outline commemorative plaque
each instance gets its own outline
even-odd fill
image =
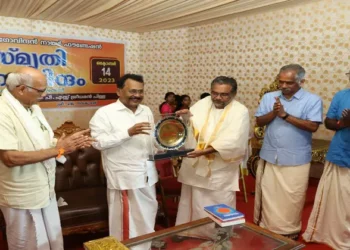
[[[186,148],[185,147],[185,143],[188,136],[188,126],[186,126],[185,122],[179,118],[175,116],[170,115],[162,119],[155,125],[154,132],[154,137],[157,144],[165,152],[161,153],[157,153],[150,156],[150,160],[157,160],[176,157],[186,156],[188,152],[195,150]]]

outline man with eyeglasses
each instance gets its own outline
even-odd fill
[[[178,179],[182,184],[181,197],[176,221],[176,225],[207,217],[207,213],[203,210],[205,206],[213,205],[223,203],[235,208],[236,206],[236,191],[239,191],[239,180],[240,170],[239,166],[245,157],[248,145],[250,123],[248,109],[243,105],[234,99],[237,93],[237,83],[234,78],[223,76],[219,76],[212,81],[211,86],[211,95],[202,99],[192,106],[190,110],[181,110],[176,113],[186,119],[189,114],[193,115],[189,118],[192,126],[186,147],[196,149],[189,153],[183,160]],[[198,230],[192,231],[187,236],[201,236],[214,237],[213,232],[214,225],[206,227]]]
[[[320,97],[314,94],[308,92],[301,87],[304,82],[305,72],[304,68],[297,64],[291,64],[282,67],[278,75],[279,87],[280,90],[268,93],[264,95],[255,116],[257,125],[261,127],[266,126],[263,145],[260,154],[260,160],[258,164],[256,183],[254,218],[254,222],[258,225],[278,234],[286,236],[293,239],[297,239],[301,229],[301,216],[308,184],[312,147],[311,149],[312,137],[312,133],[316,132],[319,126],[322,122],[322,101]]]
[[[303,235],[304,240],[308,242],[319,242],[324,243],[332,247],[332,249],[337,249],[341,250],[350,249],[350,201],[349,203],[350,191],[349,187],[350,179],[350,89],[347,88],[336,93],[330,105],[325,121],[326,128],[336,132],[331,142],[327,155],[323,173],[318,186],[314,204],[305,233]],[[350,81],[350,71],[346,74]]]
[[[63,250],[63,241],[58,208],[54,189],[56,164],[55,157],[62,159],[62,155],[70,153],[77,149],[90,146],[92,141],[90,137],[84,136],[90,130],[85,130],[68,137],[62,136],[58,141],[53,138],[54,134],[37,103],[45,91],[47,85],[46,78],[41,72],[34,68],[24,67],[17,71],[8,74],[5,82],[7,87],[2,91],[0,100],[0,208],[6,223],[7,240],[9,250],[42,249]]]
[[[99,109],[90,121],[91,135],[98,141],[92,145],[97,149],[101,151],[104,170],[107,180],[107,194],[109,210],[109,234],[120,240],[124,240],[149,233],[154,232],[155,221],[158,204],[156,199],[155,184],[158,180],[157,172],[153,161],[147,161],[152,152],[153,141],[151,136],[149,135],[153,121],[153,116],[149,107],[141,104],[144,97],[144,83],[142,75],[126,74],[117,82],[117,93],[119,98],[116,102]],[[146,243],[131,249],[150,249],[150,243]]]

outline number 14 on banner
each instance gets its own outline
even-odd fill
[[[104,67],[101,69],[103,76],[111,76],[111,72],[110,67],[106,68]]]
[[[115,58],[91,58],[90,63],[91,72],[90,72],[92,84],[114,84],[119,80],[120,76],[120,62]]]

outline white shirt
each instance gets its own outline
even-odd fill
[[[110,189],[116,189],[121,190],[136,189],[154,185],[158,181],[158,177],[154,162],[148,160],[154,149],[152,135],[137,135],[130,137],[127,130],[137,123],[144,122],[154,123],[153,115],[151,111],[147,106],[139,105],[135,113],[126,107],[119,101],[101,108],[94,115],[90,122],[91,136],[98,141],[92,145],[102,152],[102,161],[104,170],[107,180],[107,187]]]

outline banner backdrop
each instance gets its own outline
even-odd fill
[[[53,37],[48,37],[32,35],[10,34],[0,33],[0,88],[2,89],[5,84],[5,75],[9,72],[14,71],[21,66],[30,66],[39,69],[46,75],[48,86],[46,93],[40,103],[41,108],[68,108],[102,106],[116,101],[116,82],[124,73],[125,63],[124,59],[125,55],[125,45],[121,43],[105,42],[89,40],[83,40]]]

